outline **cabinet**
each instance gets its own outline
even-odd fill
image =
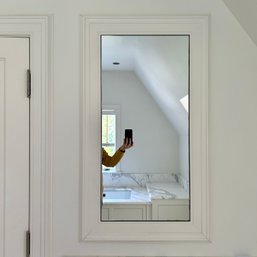
[[[187,222],[190,218],[189,200],[187,199],[174,199],[168,200],[164,199],[166,200],[152,200],[152,220],[177,220],[181,221],[182,220],[187,220]]]
[[[104,204],[102,208],[102,220],[105,221],[116,220],[114,221],[129,220],[163,220],[163,221],[167,220],[178,221],[190,221],[190,216],[189,199],[154,200],[154,198],[150,204]]]
[[[103,221],[110,220],[146,220],[150,219],[150,214],[151,210],[149,206],[149,204],[104,204],[102,208],[102,219]]]

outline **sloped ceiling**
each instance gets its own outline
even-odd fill
[[[256,45],[257,47],[257,0],[222,0],[236,18],[241,25]]]
[[[169,121],[176,130],[179,135],[187,135],[188,131],[188,114],[179,100],[188,94],[188,51],[189,45],[187,36],[102,36],[102,67],[103,71],[114,70],[118,71],[121,70],[134,71],[145,87]],[[113,65],[113,62],[119,62],[119,65]]]

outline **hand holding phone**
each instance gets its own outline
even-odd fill
[[[125,129],[125,135],[123,144],[119,149],[123,152],[125,152],[125,150],[131,148],[133,145],[133,130],[131,129]]]
[[[130,143],[133,144],[133,130],[131,129],[125,129],[125,140],[123,140],[128,142],[126,143]]]

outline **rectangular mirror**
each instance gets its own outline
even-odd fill
[[[208,29],[208,16],[169,16],[165,17],[129,16],[81,16],[81,44],[82,48],[81,73],[81,157],[81,233],[83,241],[140,241],[145,242],[209,240],[209,193],[208,162]],[[132,129],[133,146],[124,143],[125,129]],[[107,153],[112,156],[118,150],[115,161],[108,159]]]
[[[190,35],[102,35],[101,40],[101,83],[102,115],[101,145],[102,149],[102,179],[101,184],[103,189],[101,215],[102,221],[190,221],[189,142],[189,115],[190,57]],[[130,141],[125,139],[125,132],[128,128],[133,130],[133,146]]]

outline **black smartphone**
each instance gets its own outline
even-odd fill
[[[125,129],[125,140],[126,138],[131,139],[131,143],[133,144],[133,130],[131,129]]]

